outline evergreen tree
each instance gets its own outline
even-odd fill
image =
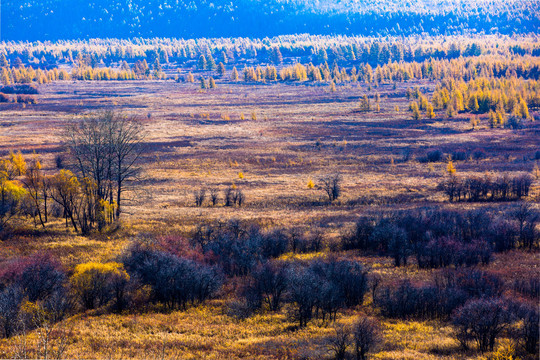
[[[433,105],[430,103],[428,103],[426,109],[426,116],[428,119],[432,119],[435,117],[434,108],[433,110]]]
[[[9,67],[9,63],[4,53],[2,53],[0,57],[0,67]]]
[[[417,102],[416,101],[412,101],[409,107],[412,112],[412,116],[411,114],[413,120],[419,120],[421,116],[420,110]]]
[[[200,88],[203,89],[207,89],[208,87],[205,79],[201,75],[200,80]]]
[[[283,58],[281,53],[278,47],[274,47],[272,48],[271,57],[271,61],[275,64],[280,64],[283,62]]]
[[[211,53],[208,54],[207,63],[207,70],[212,70],[216,69],[216,63]]]
[[[220,59],[223,64],[227,64],[228,63],[228,59],[227,55],[225,51],[222,51],[221,53],[221,57]]]
[[[204,55],[201,54],[198,61],[198,69],[200,70],[204,70],[207,66],[207,61]]]
[[[234,81],[238,81],[239,79],[239,75],[237,70],[234,66],[231,74],[231,80]]]
[[[360,103],[360,110],[365,112],[370,111],[371,107],[370,106],[370,101],[367,95],[364,95],[361,100]]]
[[[226,70],[224,65],[221,61],[218,65],[218,73],[221,77],[225,76],[226,72]]]
[[[214,89],[218,87],[217,86],[214,79],[211,77],[210,76],[209,83],[209,87],[210,89]]]
[[[490,128],[495,128],[497,125],[497,117],[495,112],[494,111],[490,111],[488,121]]]

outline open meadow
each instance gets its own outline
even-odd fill
[[[201,90],[198,84],[167,81],[54,82],[40,86],[36,104],[0,103],[0,152],[21,151],[28,159],[38,153],[45,173],[53,173],[62,153],[64,125],[76,118],[112,109],[139,120],[146,131],[141,158],[142,171],[130,186],[125,202],[122,224],[106,231],[83,236],[64,226],[62,220],[52,221],[43,230],[29,221],[1,243],[0,257],[7,259],[48,251],[68,269],[87,261],[115,262],[136,237],[191,237],[202,224],[235,220],[258,225],[263,229],[292,229],[301,236],[322,238],[316,251],[288,252],[280,256],[286,261],[297,258],[307,260],[331,254],[359,259],[374,273],[382,275],[382,284],[390,284],[405,276],[419,282],[429,277],[434,270],[418,268],[414,262],[397,269],[389,257],[343,250],[340,241],[352,229],[359,216],[385,211],[418,209],[431,206],[463,209],[463,203],[450,203],[437,186],[447,175],[448,154],[466,153],[463,159],[453,161],[457,174],[532,173],[538,160],[540,123],[531,121],[519,130],[490,127],[486,115],[472,128],[469,114],[460,114],[449,120],[441,110],[431,119],[412,120],[408,109],[407,88],[419,87],[427,95],[433,93],[435,82],[427,80],[398,84],[379,84],[344,83],[332,92],[326,85],[294,83],[244,84],[223,80],[215,89]],[[245,319],[233,316],[228,309],[242,281],[234,277],[221,289],[219,298],[183,311],[156,308],[154,304],[112,315],[97,308],[65,319],[55,331],[63,331],[65,339],[56,333],[51,334],[50,352],[65,345],[65,358],[168,358],[219,359],[250,358],[300,359],[330,356],[328,342],[335,332],[333,324],[317,319],[299,330],[283,311],[259,314]],[[439,320],[409,320],[381,319],[383,339],[372,358],[383,359],[440,359],[483,358],[479,352],[462,352],[449,324]],[[508,283],[524,277],[539,278],[538,254],[514,250],[494,255],[493,262],[479,268],[501,274]],[[11,357],[26,346],[29,355],[41,338],[40,329],[0,342],[1,355]],[[339,313],[335,324],[351,324],[358,312],[381,317],[368,295],[362,306]],[[342,176],[342,196],[330,203],[321,181],[334,173]],[[361,112],[358,105],[363,95],[380,94],[380,110]],[[231,187],[244,193],[243,206],[224,206],[224,192]],[[209,196],[197,207],[194,191],[218,189],[217,205],[212,205]],[[529,198],[538,202],[540,186],[537,176],[531,188]],[[466,204],[466,208],[505,207],[507,203]],[[510,339],[499,343],[499,354],[515,350]],[[443,155],[434,161],[422,161],[426,154],[439,150]]]

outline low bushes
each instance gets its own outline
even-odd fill
[[[66,275],[58,261],[48,254],[37,254],[32,256],[18,259],[6,263],[0,270],[0,337],[9,337],[15,334],[22,327],[28,329],[38,326],[25,316],[25,306],[38,307],[45,310],[51,322],[56,322],[60,320],[71,310],[72,306],[66,285]]]
[[[531,249],[537,245],[539,236],[536,225],[540,219],[538,212],[529,204],[519,204],[503,209],[502,213],[484,209],[465,211],[453,211],[436,208],[423,208],[411,211],[383,213],[359,217],[353,230],[342,237],[341,244],[345,250],[358,249],[393,257],[396,266],[406,265],[410,256],[414,256],[420,268],[436,268],[449,266],[464,267],[490,263],[492,251],[504,251],[519,247]]]
[[[471,299],[481,297],[490,297],[502,295],[503,283],[497,276],[477,270],[464,269],[462,270],[445,270],[435,275],[433,283],[421,284],[414,284],[406,279],[392,286],[386,287],[378,291],[374,301],[385,316],[406,319],[410,318],[425,319],[435,318],[442,319],[447,319],[455,309],[461,306]]]
[[[368,290],[368,272],[362,264],[351,260],[346,260],[324,259],[326,260],[314,260],[308,263],[298,262],[292,262],[287,265],[281,262],[271,262],[261,265],[250,275],[242,289],[241,294],[248,308],[251,312],[259,309],[278,310],[283,304],[287,304],[289,318],[301,327],[305,326],[313,318],[320,318],[323,322],[334,319],[340,309],[356,306],[363,303],[364,297]]]
[[[88,309],[92,309],[107,305],[114,299],[114,307],[120,311],[124,308],[126,292],[126,287],[129,280],[129,276],[124,269],[122,264],[114,262],[108,263],[101,263],[91,262],[78,265],[75,267],[75,271],[71,279],[71,283],[76,294],[84,308]]]
[[[0,92],[4,93],[5,94],[28,94],[33,95],[38,94],[38,89],[36,85],[32,84],[20,84],[16,85],[9,85],[0,87]]]
[[[45,300],[55,292],[61,290],[66,279],[65,274],[58,261],[47,254],[36,254],[32,256],[15,260],[9,263],[0,270],[0,283],[9,286],[15,286],[32,302],[40,300]]]
[[[198,263],[194,261],[161,251],[152,249],[136,243],[124,256],[123,261],[128,272],[139,284],[150,286],[151,290],[152,300],[157,303],[161,303],[171,309],[178,308],[184,309],[190,304],[200,303],[215,295],[222,285],[223,279],[219,271],[216,267]]]
[[[460,177],[453,175],[441,182],[437,187],[448,196],[449,201],[468,201],[472,202],[489,201],[499,201],[518,200],[528,196],[533,180],[531,176],[527,175],[519,175],[512,177],[506,175],[495,178],[487,175],[483,177]]]
[[[17,95],[16,97],[16,101],[17,103],[28,104],[37,104],[37,99],[35,96],[27,95]]]

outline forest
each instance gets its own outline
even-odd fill
[[[98,0],[89,1],[45,0],[7,0],[2,3],[2,39],[13,40],[50,41],[71,39],[163,37],[188,38],[219,37],[266,37],[286,34],[305,33],[330,35],[399,36],[426,33],[432,35],[449,35],[475,33],[512,35],[517,34],[537,33],[540,22],[538,0],[523,1],[515,0],[481,1],[413,0],[405,2],[392,0],[353,1],[262,0],[216,1],[164,1],[118,0],[114,1]]]

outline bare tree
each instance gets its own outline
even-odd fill
[[[337,325],[334,330],[335,332],[328,340],[327,349],[334,355],[334,359],[339,360],[344,360],[347,355],[347,351],[350,345],[351,336],[349,328],[343,325]]]
[[[204,189],[199,189],[201,190],[196,190],[193,192],[194,196],[195,203],[197,207],[201,207],[203,203],[206,196],[206,190]]]
[[[210,197],[212,204],[212,206],[216,206],[219,200],[219,189],[217,188],[212,188],[210,191]]]
[[[340,174],[331,174],[333,175],[328,175],[320,179],[322,183],[322,188],[326,193],[329,199],[329,201],[333,201],[339,198],[342,190],[341,187],[342,178]]]
[[[374,346],[380,341],[381,335],[379,326],[375,320],[367,317],[363,317],[358,320],[354,326],[353,333],[353,339],[356,356],[357,360],[367,360],[367,353],[373,350]]]
[[[73,123],[68,126],[64,134],[64,139],[69,152],[73,159],[73,166],[81,178],[89,178],[95,182],[96,187],[97,205],[102,199],[116,206],[116,217],[120,216],[123,194],[127,182],[134,179],[140,171],[139,162],[145,133],[140,123],[131,118],[109,111]]]

